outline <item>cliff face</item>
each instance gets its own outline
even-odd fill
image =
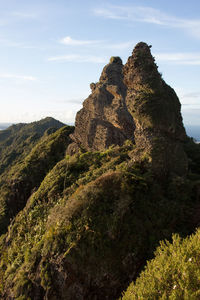
[[[180,110],[181,106],[178,97],[172,88],[165,83],[157,69],[156,65],[150,51],[150,46],[142,42],[136,45],[136,46],[124,67],[124,82],[127,88],[126,104],[135,121],[136,127],[134,134],[135,136],[136,150],[133,155],[133,160],[139,159],[143,156],[147,156],[152,165],[154,172],[159,175],[173,172],[183,176],[187,171],[187,158],[184,152],[182,143],[186,140],[186,134],[183,125]]]
[[[91,83],[92,94],[83,102],[83,108],[77,113],[75,127],[75,132],[71,136],[73,143],[68,148],[68,153],[71,154],[77,152],[80,146],[87,151],[94,150],[103,150],[107,148],[111,145],[122,145],[126,139],[133,140],[134,124],[133,118],[127,109],[125,101],[126,93],[126,87],[123,82],[123,76],[122,71],[123,67],[121,59],[118,57],[113,57],[108,65],[105,66],[101,75],[99,82],[95,84]]]
[[[136,142],[136,148],[132,156],[133,162],[145,157],[152,166],[154,173],[160,176],[160,169],[163,175],[173,172],[182,175],[187,172],[187,159],[183,149],[182,144],[186,138],[186,134],[183,125],[180,110],[180,102],[173,89],[165,83],[157,69],[156,65],[150,51],[150,47],[146,44],[142,42],[137,44],[132,54],[128,59],[127,63],[123,66],[120,58],[116,57],[112,58],[109,64],[104,68],[99,81],[97,84],[91,84],[92,94],[84,101],[82,109],[78,112],[76,117],[75,132],[71,137],[73,142],[68,149],[68,153],[71,154],[78,152],[80,148],[87,150],[103,150],[107,148],[111,145],[122,145],[127,138]]]

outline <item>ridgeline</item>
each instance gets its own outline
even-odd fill
[[[200,299],[199,271],[199,229],[195,235],[196,228],[200,226],[200,146],[187,136],[182,121],[180,102],[174,90],[165,83],[150,52],[150,46],[142,42],[137,44],[124,66],[119,57],[112,57],[103,70],[99,82],[90,84],[91,93],[76,116],[75,129],[50,118],[30,124],[18,124],[0,132],[0,295],[1,299],[18,300],[74,300],[133,299]]]

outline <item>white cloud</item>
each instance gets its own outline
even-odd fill
[[[185,90],[184,88],[176,87],[175,90],[179,98],[182,105],[182,110],[187,111],[189,109],[193,109],[200,108],[200,91],[196,90],[196,91]]]
[[[0,78],[7,79],[16,79],[28,81],[35,81],[36,79],[35,77],[31,76],[27,76],[12,74],[0,74]]]
[[[106,61],[106,59],[102,57],[89,55],[88,56],[84,56],[76,54],[72,54],[70,55],[63,55],[51,57],[48,58],[48,61],[54,61],[67,62],[71,62],[86,63],[84,62],[93,63],[105,63]]]
[[[92,45],[100,43],[102,41],[94,40],[79,40],[73,39],[69,36],[65,37],[60,40],[60,44],[61,43],[65,45],[74,46],[91,45]]]
[[[159,61],[175,63],[175,64],[190,65],[200,65],[200,53],[193,52],[195,53],[159,53],[155,54],[155,58]]]
[[[94,11],[95,15],[105,17],[103,18],[116,19],[126,19],[127,17],[122,14],[115,12],[117,11],[112,11],[112,9],[95,9]]]
[[[195,36],[200,39],[200,19],[190,19],[180,18],[175,16],[169,15],[160,11],[160,10],[149,7],[135,6],[108,6],[107,8],[99,9],[94,9],[94,14],[98,16],[111,19],[126,20],[132,22],[140,22],[153,24],[173,28],[177,28],[182,29]]]
[[[195,99],[199,98],[200,100],[200,92],[192,92],[184,94],[184,97],[190,99]]]
[[[200,106],[200,91],[196,90],[196,91],[185,90],[185,88],[176,87],[175,90],[179,98],[182,105],[181,110],[183,118],[184,124],[193,125],[198,125],[200,124],[199,120]]]
[[[113,43],[113,44],[108,42],[110,41],[102,40],[78,40],[74,39],[69,36],[68,36],[58,41],[62,44],[72,46],[87,46],[87,45],[91,46],[95,46],[104,48],[109,49],[121,49],[121,50],[129,48],[131,45],[132,47],[134,43],[133,41],[131,42]]]

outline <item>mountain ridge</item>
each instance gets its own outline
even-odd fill
[[[200,145],[194,143],[193,139],[186,136],[180,112],[180,103],[174,91],[164,81],[158,71],[148,45],[142,42],[137,44],[124,67],[119,57],[113,57],[103,70],[99,82],[91,85],[92,94],[85,100],[82,110],[77,113],[75,128],[67,126],[52,130],[51,128],[44,132],[42,137],[34,142],[32,150],[18,156],[3,174],[4,184],[0,190],[1,206],[0,213],[3,229],[0,239],[0,295],[2,299],[19,300],[68,300],[118,299],[132,282],[137,279],[149,259],[153,258],[155,250],[161,240],[171,241],[174,232],[185,238],[200,225],[199,211],[200,203]],[[173,281],[166,285],[164,279],[161,297],[173,290]],[[131,296],[133,291],[129,289],[126,295],[131,299],[144,299]],[[186,295],[184,281],[181,294]],[[147,296],[154,299],[151,293]]]

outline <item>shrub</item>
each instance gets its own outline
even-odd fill
[[[150,299],[154,300],[159,299],[187,299],[196,300],[200,299],[200,228],[196,233],[185,239],[181,239],[179,235],[173,235],[173,239],[172,243],[167,242],[161,242],[160,247],[157,248],[154,259],[148,262],[146,267],[134,284],[132,282],[122,298],[124,300],[132,300],[136,299],[140,300],[145,299]]]

